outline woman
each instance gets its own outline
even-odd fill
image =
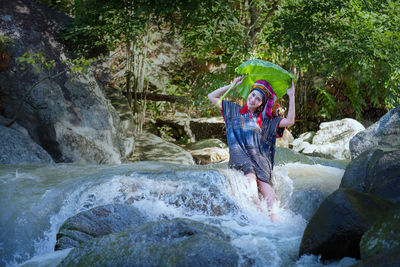
[[[245,106],[242,107],[235,103],[223,100],[220,106],[218,103],[219,99],[230,87],[230,85],[222,87],[210,93],[208,97],[212,103],[222,109],[225,122],[229,149],[230,153],[229,167],[242,171],[248,179],[253,195],[253,200],[262,212],[260,201],[258,197],[258,190],[266,200],[272,221],[276,219],[272,211],[273,206],[276,200],[274,191],[272,187],[272,172],[274,161],[275,146],[276,136],[282,137],[284,128],[294,124],[295,116],[295,90],[293,80],[291,88],[286,91],[289,98],[289,105],[287,118],[280,118],[277,112],[276,96],[269,83],[263,80],[258,80],[252,87]],[[236,77],[233,82],[235,88],[242,83],[244,77]]]

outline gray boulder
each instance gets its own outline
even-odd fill
[[[280,138],[276,138],[276,146],[278,147],[291,148],[294,140],[294,138],[290,131],[287,128],[284,132],[282,137]]]
[[[197,150],[201,149],[214,147],[221,148],[227,148],[227,145],[222,141],[218,139],[214,138],[209,138],[211,139],[205,139],[192,143],[188,144],[185,148],[191,150]]]
[[[11,57],[9,67],[0,76],[0,82],[2,90],[4,116],[9,120],[17,114],[17,122],[26,129],[33,140],[47,151],[56,162],[107,163],[120,163],[125,149],[119,131],[119,116],[104,95],[93,75],[72,75],[70,69],[62,61],[67,58],[63,51],[62,45],[57,41],[55,37],[61,25],[69,21],[68,17],[34,1],[22,0],[18,1],[2,1],[2,16],[0,16],[0,24],[1,34],[14,40],[13,44],[6,48]],[[31,54],[40,53],[48,60],[54,60],[56,66],[48,71],[42,70],[38,74],[31,66],[22,71],[15,58],[22,56],[26,51]],[[45,79],[30,91],[34,84],[47,76],[47,72],[55,78]],[[28,96],[24,102],[21,111],[16,110],[26,94]]]
[[[400,106],[391,110],[383,116],[380,120],[369,127],[365,130],[361,132],[354,136],[350,142],[350,146],[351,158],[354,159],[363,152],[372,148],[376,146],[387,146],[391,147],[395,146],[400,147]]]
[[[400,266],[400,249],[398,246],[397,248],[389,249],[384,252],[380,254],[362,261],[357,264],[352,266],[353,267],[396,267]]]
[[[212,138],[216,138],[221,140],[227,143],[225,127],[225,124],[223,119],[222,116],[221,117],[207,118],[201,118],[191,119],[190,122],[190,128],[194,136],[195,140],[199,140]]]
[[[87,211],[81,212],[74,216],[67,219],[61,227],[57,234],[56,241],[55,250],[60,250],[72,247],[75,247],[94,238],[99,237],[113,233],[118,233],[132,227],[140,225],[149,221],[150,220],[137,209],[129,205],[117,204],[108,204],[110,205],[101,206],[93,208]]]
[[[153,134],[147,132],[143,132],[142,134],[137,136],[135,149],[132,158],[139,161],[153,161],[175,163],[186,165],[193,165],[194,161],[192,155],[188,152],[182,148],[172,143],[168,142]]]
[[[65,259],[61,262],[60,266],[170,266],[237,266],[239,258],[238,254],[229,242],[229,237],[222,233],[222,231],[215,227],[191,220],[178,218],[170,221],[163,221],[148,223],[126,231],[96,239],[77,248],[73,249]]]
[[[400,147],[375,147],[362,153],[349,164],[342,179],[340,187],[345,188],[351,188],[363,192],[371,193],[396,203],[400,203]]]
[[[354,119],[346,118],[345,119],[334,121],[321,123],[319,129],[314,136],[311,132],[309,135],[303,135],[299,140],[297,139],[293,141],[293,147],[295,151],[308,155],[313,156],[323,157],[331,159],[348,160],[350,159],[350,154],[349,143],[352,137],[353,137],[359,132],[366,128]],[[312,134],[312,144],[306,141]]]
[[[11,128],[0,126],[0,164],[8,164],[31,163],[53,163],[51,156],[41,147],[37,144],[30,138],[19,131]]]
[[[321,165],[333,167],[341,169],[345,169],[348,164],[348,161],[342,160],[332,160],[324,158],[308,156],[305,155],[294,151],[290,149],[281,147],[276,147],[275,155],[274,159],[275,163],[275,165],[283,165],[288,163],[295,162],[314,165],[315,164],[319,164]]]
[[[213,148],[205,148],[197,150],[190,151],[191,154],[196,164],[209,164],[216,163],[228,160],[229,158],[229,149],[227,148],[219,148],[215,147]]]
[[[383,218],[376,222],[362,237],[360,244],[360,252],[362,260],[375,257],[392,249],[400,249],[400,209],[390,213]]]
[[[305,188],[301,188],[300,190],[295,190],[292,195],[288,204],[288,208],[295,213],[301,215],[305,220],[309,221],[314,214],[318,209],[320,205],[323,201],[331,192],[322,189],[317,187],[309,187]]]
[[[305,230],[300,246],[299,255],[310,254],[321,255],[323,260],[328,260],[333,259],[337,260],[345,257],[360,258],[359,242],[363,234],[379,219],[389,210],[394,209],[395,205],[388,201],[373,195],[359,192],[351,189],[339,188],[323,201],[316,213],[312,217]]]

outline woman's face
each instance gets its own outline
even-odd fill
[[[261,93],[255,90],[253,90],[249,95],[247,99],[247,104],[248,108],[254,111],[260,106],[262,105],[262,100],[263,98]]]

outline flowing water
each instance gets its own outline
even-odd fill
[[[113,203],[125,203],[135,206],[154,220],[169,219],[179,217],[188,218],[218,227],[231,238],[231,242],[240,256],[239,266],[349,266],[355,263],[354,259],[348,259],[323,265],[317,256],[304,256],[298,259],[298,250],[307,221],[298,212],[302,206],[310,206],[310,194],[298,194],[310,189],[327,194],[337,189],[344,171],[338,168],[297,163],[290,163],[274,167],[274,185],[279,203],[275,210],[280,221],[272,223],[267,215],[258,211],[251,199],[246,178],[238,172],[227,169],[225,165],[185,167],[173,164],[152,162],[137,162],[128,164],[114,165],[74,165],[68,164],[44,165],[0,165],[0,227],[1,231],[0,248],[0,266],[55,266],[67,255],[70,250],[54,252],[57,231],[66,219],[80,212],[96,206]]]

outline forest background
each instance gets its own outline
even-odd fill
[[[60,31],[59,37],[70,50],[70,56],[87,60],[102,57],[118,56],[124,68],[113,71],[111,75],[123,72],[123,77],[112,79],[114,88],[125,94],[139,124],[144,123],[144,118],[161,116],[178,111],[197,117],[220,116],[220,111],[211,105],[206,97],[208,93],[230,82],[235,76],[235,68],[248,59],[265,59],[291,71],[296,69],[296,123],[291,131],[296,135],[306,131],[317,130],[320,122],[345,118],[355,118],[367,126],[376,121],[386,112],[400,103],[400,1],[391,0],[178,0],[40,0],[72,17],[70,24]],[[147,74],[152,67],[152,45],[150,35],[161,32],[164,40],[172,40],[179,45],[179,51],[172,62],[165,66],[168,83],[161,88],[155,85]],[[160,96],[169,101],[145,101],[151,94]],[[239,100],[239,94],[232,93],[229,98]],[[285,95],[280,101],[284,109],[287,100]]]

